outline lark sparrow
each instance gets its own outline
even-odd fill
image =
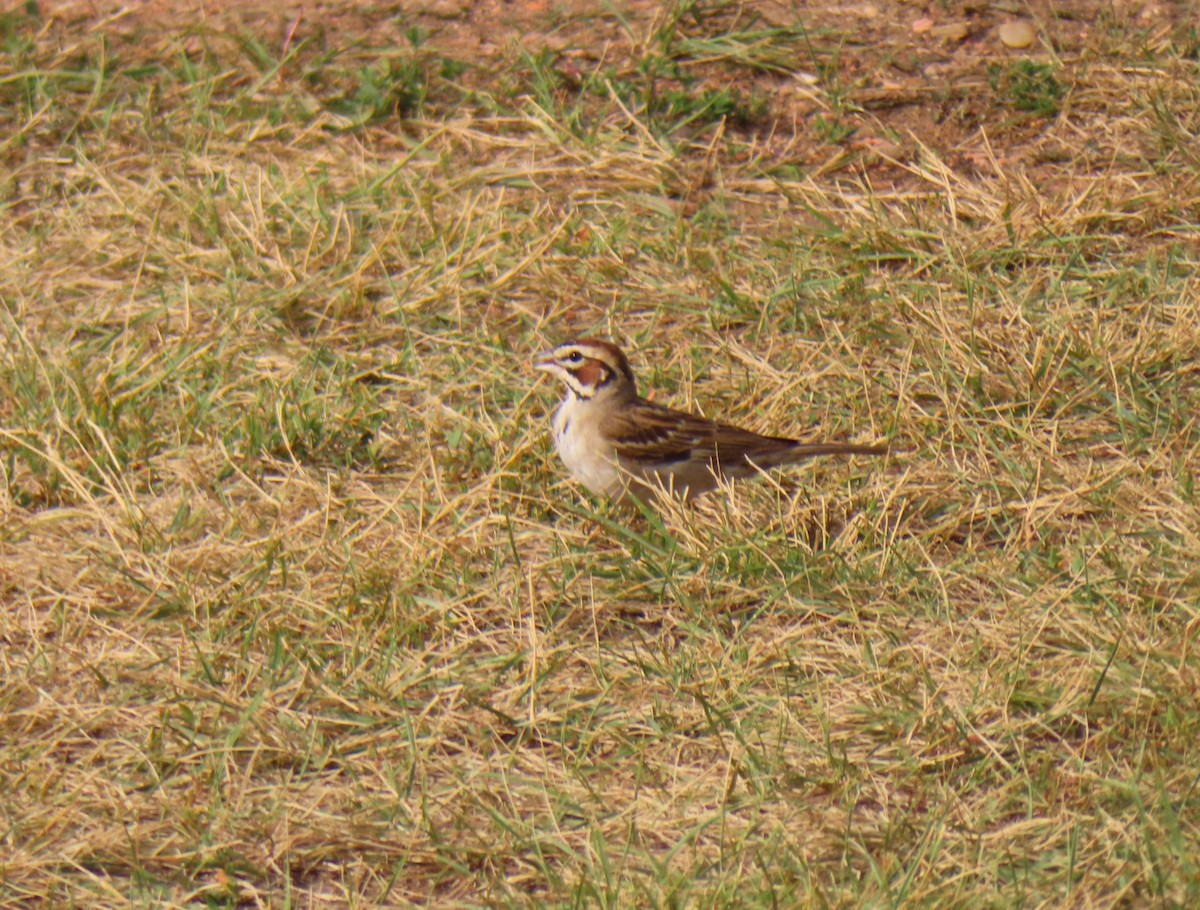
[[[585,338],[560,345],[538,357],[533,367],[554,375],[564,383],[568,392],[553,418],[553,435],[557,452],[572,475],[593,493],[624,501],[630,494],[644,500],[652,493],[667,492],[686,500],[711,491],[721,480],[753,477],[761,470],[799,462],[815,456],[831,454],[886,454],[888,447],[832,442],[803,443],[789,438],[767,436],[653,403],[639,396],[628,360],[619,348],[608,342]]]

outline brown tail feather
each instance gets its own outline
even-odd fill
[[[821,442],[817,443],[797,443],[789,452],[799,458],[815,457],[825,455],[843,454],[886,455],[890,450],[889,446],[880,446],[832,442]]]
[[[801,462],[812,458],[829,455],[885,455],[890,451],[890,447],[834,442],[821,442],[813,443],[794,442],[790,445],[774,446],[757,451],[748,451],[743,453],[740,459],[723,458],[720,468],[723,473],[731,473],[736,477],[749,465],[759,469],[768,469]]]

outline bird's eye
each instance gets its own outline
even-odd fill
[[[573,351],[565,357],[566,362],[573,364],[577,364],[583,361],[583,357],[579,351]]]

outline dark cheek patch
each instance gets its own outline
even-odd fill
[[[602,364],[595,361],[587,361],[576,370],[576,375],[583,387],[596,388],[604,384],[608,380],[609,370]]]

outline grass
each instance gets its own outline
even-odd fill
[[[324,14],[213,13],[198,23],[149,7],[136,14],[25,4],[0,17],[0,333],[0,786],[0,906],[384,906],[1191,907],[1200,897],[1199,523],[1196,492],[1200,67],[1188,22],[1033,14],[1046,46],[1017,55],[987,37],[997,12],[975,13],[969,55],[921,44],[891,5],[851,26],[828,10],[797,18],[768,6],[684,3],[664,9],[568,10],[515,5],[496,23],[326,4]],[[670,401],[778,433],[894,441],[889,460],[824,461],[647,517],[616,514],[566,480],[545,429],[557,394],[523,366],[535,350],[585,331],[625,344],[645,388]],[[912,69],[922,53],[952,70]]]

